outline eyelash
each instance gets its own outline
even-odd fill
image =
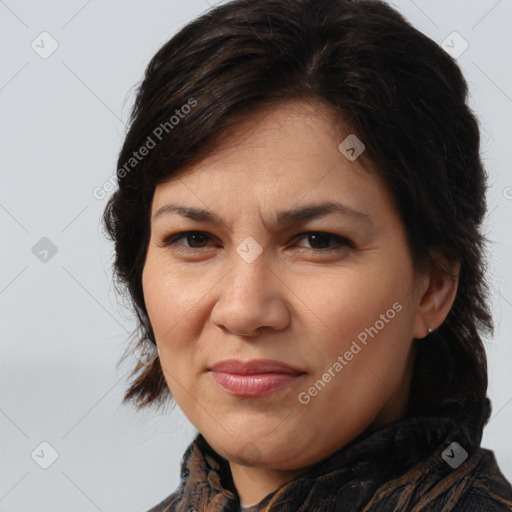
[[[338,235],[320,231],[308,231],[300,234],[294,237],[294,239],[306,237],[310,235],[319,235],[327,238],[336,240],[337,242],[334,246],[323,248],[317,248],[299,247],[302,249],[310,250],[317,253],[324,253],[339,250],[346,246],[351,248],[355,248],[353,244],[347,239]],[[176,250],[186,252],[191,252],[195,253],[200,250],[206,247],[190,247],[180,244],[176,244],[177,241],[191,235],[198,235],[205,236],[211,240],[213,238],[205,232],[199,231],[184,231],[168,237],[164,239],[161,246],[164,247],[172,247]]]

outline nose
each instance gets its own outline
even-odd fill
[[[282,330],[290,324],[290,314],[287,303],[288,288],[284,282],[261,256],[254,262],[248,263],[234,253],[234,263],[231,269],[218,285],[218,297],[211,314],[211,319],[214,324],[224,330],[242,336],[254,336],[266,328],[274,330]]]

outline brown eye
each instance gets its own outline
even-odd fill
[[[329,233],[321,232],[307,232],[297,236],[300,238],[306,238],[311,247],[308,247],[315,251],[323,252],[331,250],[335,250],[345,246],[353,247],[353,244],[348,240],[340,236]]]
[[[210,236],[203,232],[197,231],[187,231],[185,232],[181,232],[174,235],[165,239],[163,243],[164,246],[181,246],[186,249],[198,249],[204,247],[208,240],[212,240]],[[177,242],[182,239],[186,239],[186,244],[178,243]]]

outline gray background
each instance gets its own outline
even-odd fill
[[[106,202],[91,195],[114,171],[136,85],[151,57],[179,28],[211,6],[206,0],[100,1],[0,0],[0,142],[1,150],[0,227],[1,231],[0,322],[1,363],[0,372],[0,511],[139,511],[144,512],[177,488],[180,460],[195,431],[178,410],[169,414],[139,413],[119,405],[133,359],[116,368],[133,324],[128,313],[118,301],[111,282],[111,248],[102,236],[98,221]],[[512,105],[511,35],[512,7],[511,0],[401,0],[393,3],[414,25],[434,40],[459,53],[468,46],[458,59],[471,88],[471,104],[482,125],[482,154],[490,174],[489,211],[486,226],[491,245],[490,274],[497,336],[487,343],[493,416],[484,433],[483,446],[493,450],[507,479],[512,480],[512,444],[509,437],[512,420],[511,336],[512,326],[511,260],[512,176],[509,159]],[[38,465],[51,462],[51,449],[39,444],[46,440],[59,454],[48,470]],[[45,31],[59,44],[57,50],[46,59],[39,56],[54,44]]]

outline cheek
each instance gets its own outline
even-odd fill
[[[309,359],[317,361],[314,372],[301,390],[310,397],[311,416],[327,418],[325,425],[319,427],[335,431],[341,420],[347,429],[353,428],[355,433],[372,419],[384,405],[400,384],[407,362],[411,341],[407,331],[408,321],[406,309],[400,302],[381,298],[362,310],[352,304],[347,305],[345,311],[337,316],[332,311],[332,330],[338,334],[337,342],[331,343],[332,337],[323,339],[323,344],[316,346]]]
[[[346,390],[346,385],[359,392],[351,394],[353,399],[358,395],[370,400],[374,392],[376,398],[383,381],[393,387],[395,376],[405,364],[411,341],[411,321],[412,310],[409,306],[410,297],[408,292],[410,285],[407,273],[383,276],[369,270],[365,273],[340,276],[337,280],[332,279],[329,286],[324,288],[325,292],[318,294],[319,303],[313,302],[321,322],[316,321],[324,334],[320,337],[321,343],[311,344],[311,359],[321,362],[316,369],[315,380],[330,368],[337,376],[332,391],[339,385]]]
[[[403,303],[408,294],[409,284],[406,275],[399,276],[388,274],[384,278],[378,268],[371,268],[369,266],[360,272],[350,271],[325,276],[321,281],[315,282],[315,287],[310,286],[309,292],[304,285],[303,295],[305,305],[310,308],[333,334],[344,339],[351,337],[357,337],[359,333],[372,326],[378,321],[381,326],[380,316],[384,315],[384,322],[389,317],[391,321],[386,323],[386,328],[398,315],[396,309],[403,309]]]
[[[193,315],[194,307],[207,289],[205,283],[200,278],[196,280],[192,277],[184,277],[192,273],[175,265],[171,266],[167,264],[159,257],[152,257],[148,255],[142,278],[144,298],[155,334],[160,334],[161,341],[172,340],[173,331],[182,329],[188,316]]]
[[[179,383],[186,384],[187,368],[188,362],[187,351],[191,345],[187,341],[190,337],[186,330],[194,323],[187,319],[192,307],[185,288],[181,286],[174,272],[165,266],[156,262],[148,255],[142,278],[143,291],[146,307],[156,339],[156,343],[160,353],[160,360],[164,375],[172,394],[179,392]]]

